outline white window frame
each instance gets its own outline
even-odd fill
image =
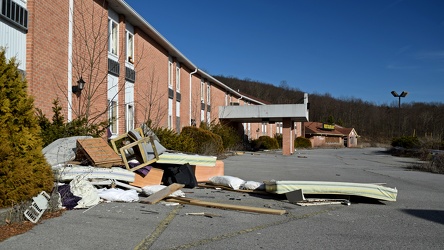
[[[207,86],[207,104],[210,104],[211,98],[211,90],[210,92],[211,88],[211,85],[208,81]]]
[[[201,110],[201,117],[200,122],[205,122],[205,110]]]
[[[266,122],[262,122],[262,134],[265,135],[267,134],[267,123]]]
[[[108,42],[109,40],[108,47],[108,52],[113,55],[116,56],[118,55],[118,41],[119,27],[118,23],[111,18],[109,18],[108,21],[108,29],[109,27],[108,34]]]
[[[118,132],[118,120],[117,116],[118,112],[117,102],[118,101],[110,99],[112,100],[108,100],[109,105],[108,116],[108,121],[110,125],[109,127],[112,135],[116,135]]]
[[[180,92],[180,84],[181,86],[180,81],[181,83],[180,78],[181,78],[180,71],[180,64],[178,61],[176,64],[176,90],[179,94]]]
[[[168,129],[172,129],[173,127],[173,107],[172,109],[173,103],[173,99],[169,98],[168,99],[168,119],[167,117],[168,121]]]
[[[126,33],[126,62],[133,64],[134,64],[134,34],[133,34],[127,30]]]
[[[134,129],[134,105],[132,104],[127,103],[126,106],[126,132],[130,131]]]
[[[125,116],[126,125],[125,127],[127,133],[129,131],[135,128],[135,118],[134,97],[134,83],[126,81],[125,86]]]
[[[180,132],[180,111],[181,107],[180,102],[177,102],[176,100],[176,132]]]
[[[205,88],[204,81],[201,77],[201,103],[204,103],[204,94]]]
[[[172,81],[173,81],[172,73],[173,65],[173,61],[171,56],[169,56],[168,67],[168,87],[171,89],[173,89],[173,85]]]
[[[119,130],[118,121],[119,117],[118,116],[118,106],[119,102],[118,97],[118,77],[110,75],[108,75],[108,89],[107,98],[109,107],[108,112],[108,121],[110,122],[110,126],[109,129],[111,133],[111,137],[113,137],[117,135]]]

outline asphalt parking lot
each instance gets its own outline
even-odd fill
[[[353,149],[342,149],[318,149],[297,151],[291,156],[283,156],[278,152],[247,153],[225,158],[225,174],[253,181],[277,180],[337,181],[344,182],[383,183],[398,189],[398,197],[396,202],[382,202],[364,199],[352,199],[351,206],[339,205],[330,205],[303,207],[290,203],[282,196],[268,195],[264,196],[221,190],[196,188],[183,190],[188,197],[206,201],[287,210],[285,215],[262,214],[188,205],[171,206],[161,203],[150,205],[139,203],[103,203],[88,209],[66,211],[61,217],[44,221],[25,234],[13,237],[0,243],[0,249],[299,249],[444,249],[444,175],[413,171],[406,168],[417,160],[408,158],[393,157],[385,153],[383,148],[373,148]],[[189,214],[190,213],[210,213],[215,216],[209,217]]]

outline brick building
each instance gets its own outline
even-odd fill
[[[312,147],[358,147],[358,135],[354,128],[347,128],[337,125],[328,124],[319,122],[308,122],[304,124],[305,128],[305,138],[307,138],[311,141]]]
[[[41,0],[0,0],[0,46],[7,46],[8,56],[16,56],[20,62],[20,67],[27,79],[30,93],[34,98],[35,106],[43,111],[48,117],[52,116],[53,101],[58,99],[63,109],[62,113],[69,120],[85,115],[91,121],[111,121],[110,132],[114,136],[132,129],[149,120],[156,126],[167,127],[179,132],[183,126],[198,125],[202,122],[219,122],[218,107],[233,105],[265,105],[262,101],[235,91],[202,70],[190,61],[141,16],[125,2],[121,0],[65,0],[61,1]],[[261,122],[240,122],[246,134],[251,140],[263,135],[271,136],[282,131],[282,122],[271,124],[265,120]]]

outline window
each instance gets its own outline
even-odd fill
[[[133,105],[127,104],[126,119],[126,130],[127,132],[133,130],[134,128],[134,109]]]
[[[118,46],[118,24],[114,21],[111,19],[109,19],[109,53],[110,53],[117,56],[118,52],[117,50]]]
[[[204,90],[205,92],[204,85],[204,81],[205,80],[201,79],[201,101],[203,104],[204,100]]]
[[[0,14],[8,20],[12,22],[13,24],[18,25],[18,26],[27,30],[28,26],[28,11],[23,7],[18,4],[12,0],[1,0],[1,10]]]
[[[262,134],[265,135],[266,135],[267,131],[267,123],[263,122],[262,123]]]
[[[117,134],[117,102],[112,100],[109,100],[109,104],[108,119],[110,126],[110,132],[113,134]]]
[[[210,104],[210,85],[211,87],[210,83],[207,83],[207,104]]]
[[[179,133],[180,133],[180,127],[181,129],[180,120],[180,102],[176,102],[176,132]]]
[[[180,92],[180,63],[177,62],[176,65],[176,91],[179,92]]]
[[[126,51],[126,61],[133,64],[134,62],[134,38],[133,34],[132,34],[128,31],[126,31],[126,44],[127,42]]]
[[[172,108],[173,103],[173,99],[170,99],[169,97],[168,102],[168,129],[172,129],[173,123],[173,106]]]
[[[171,56],[169,57],[168,68],[168,86],[171,90],[173,87],[172,78],[173,62]]]

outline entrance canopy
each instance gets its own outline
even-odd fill
[[[304,94],[304,104],[284,104],[262,105],[253,105],[231,106],[223,106],[219,107],[219,120],[223,120],[242,123],[254,123],[267,122],[272,123],[279,122],[283,122],[283,154],[288,155],[294,153],[294,147],[292,133],[294,128],[293,123],[296,122],[308,122],[309,117],[308,104],[308,94]]]
[[[308,113],[307,104],[279,104],[275,105],[254,105],[232,106],[223,106],[219,107],[219,120],[228,120],[238,122],[248,123],[249,122],[253,123],[258,122],[268,122],[272,123],[277,122],[282,122],[286,118],[287,118],[294,122],[308,122]]]

